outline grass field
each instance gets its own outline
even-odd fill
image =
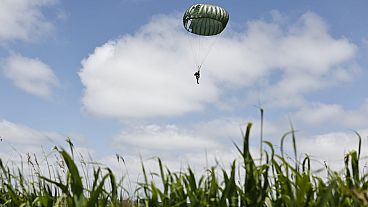
[[[234,159],[228,170],[218,167],[209,167],[203,175],[196,175],[189,166],[184,172],[174,172],[167,168],[161,160],[157,157],[158,172],[147,172],[142,161],[142,178],[133,191],[125,183],[127,175],[118,178],[111,169],[93,165],[92,174],[85,173],[88,163],[76,157],[73,143],[67,139],[70,149],[54,148],[61,164],[58,168],[50,167],[47,154],[43,159],[48,163],[46,169],[39,165],[37,158],[22,161],[21,167],[12,168],[0,159],[0,206],[77,206],[165,206],[169,207],[182,206],[275,206],[342,206],[353,207],[368,206],[368,174],[363,174],[359,165],[361,150],[361,139],[359,135],[359,149],[347,153],[344,158],[344,169],[343,174],[332,170],[325,166],[326,177],[319,177],[317,172],[312,171],[310,156],[297,157],[296,137],[293,128],[281,138],[281,149],[279,153],[274,150],[273,144],[267,141],[263,141],[261,136],[263,162],[255,161],[249,151],[249,138],[252,125],[250,122],[245,129],[242,146],[234,145],[242,160]],[[292,139],[294,156],[293,161],[285,158],[283,144],[286,139]],[[31,176],[26,176],[22,165],[28,165]],[[117,155],[117,162],[124,162],[124,158]]]

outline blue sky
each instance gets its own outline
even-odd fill
[[[71,137],[83,152],[89,151],[103,162],[112,163],[112,156],[117,152],[130,159],[133,164],[141,155],[148,157],[158,155],[174,167],[183,162],[189,162],[199,167],[203,165],[205,148],[211,157],[221,156],[225,162],[233,157],[232,141],[239,141],[242,127],[249,121],[255,122],[252,147],[254,154],[258,153],[259,112],[255,106],[260,104],[265,108],[266,121],[265,138],[278,144],[281,136],[288,130],[290,119],[298,130],[298,140],[300,151],[314,155],[318,160],[326,160],[337,166],[336,159],[342,159],[343,153],[357,146],[356,137],[349,129],[358,130],[365,139],[368,132],[366,118],[368,114],[367,78],[368,32],[366,25],[368,3],[364,0],[350,1],[229,1],[116,0],[102,1],[22,0],[0,0],[0,110],[0,136],[21,152],[39,152],[41,145],[63,144],[66,137]],[[182,26],[182,13],[194,3],[208,3],[222,6],[230,13],[229,25],[216,41],[203,67],[201,84],[197,86],[193,76],[196,67],[191,58],[190,44],[196,43]],[[5,144],[1,146],[0,155],[11,160],[12,149]]]

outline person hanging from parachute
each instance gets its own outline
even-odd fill
[[[198,67],[198,69],[194,74],[194,75],[196,78],[197,84],[199,84],[200,72],[200,67]]]
[[[185,29],[189,32],[195,35],[200,36],[214,36],[220,34],[225,28],[229,20],[229,16],[228,12],[224,9],[218,6],[207,4],[195,4],[188,8],[184,14],[183,19],[183,24]],[[202,66],[209,52],[207,50],[207,54],[198,61],[200,61],[197,66],[198,70],[194,74],[194,75],[199,85],[200,71]]]

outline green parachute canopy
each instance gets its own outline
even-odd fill
[[[229,20],[229,16],[228,12],[224,9],[218,6],[206,4],[196,4],[188,8],[183,17],[183,23],[186,30],[197,35],[208,36],[216,35],[222,32],[226,26]]]

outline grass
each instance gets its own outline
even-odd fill
[[[311,170],[311,161],[310,156],[298,157],[295,132],[293,128],[281,137],[281,153],[276,153],[272,143],[262,139],[262,149],[261,154],[264,158],[257,164],[250,153],[249,148],[250,131],[253,124],[249,123],[246,127],[241,146],[234,145],[242,160],[233,159],[227,170],[216,166],[209,167],[203,175],[196,175],[190,167],[181,172],[173,172],[164,165],[161,159],[157,158],[159,173],[148,173],[142,160],[142,171],[143,177],[131,196],[133,187],[124,185],[124,179],[129,178],[129,173],[118,179],[110,168],[104,168],[91,162],[87,163],[82,156],[77,153],[72,142],[67,140],[70,152],[62,148],[55,147],[56,157],[59,163],[57,168],[49,164],[49,155],[45,155],[43,159],[47,164],[46,173],[42,173],[41,167],[36,157],[28,154],[27,161],[23,161],[20,168],[11,168],[0,159],[0,206],[73,206],[77,207],[110,206],[125,206],[129,207],[148,206],[173,207],[198,206],[202,207],[211,206],[273,206],[277,207],[290,206],[331,206],[346,206],[353,207],[368,206],[368,173],[363,174],[359,165],[361,149],[361,137],[356,133],[359,140],[358,150],[349,152],[344,157],[344,172],[340,173],[332,170],[326,166],[327,178],[320,177]],[[291,137],[294,157],[293,162],[285,158],[284,142]],[[26,176],[22,165],[27,163],[31,176]],[[124,158],[117,154],[117,162],[125,164]],[[92,175],[88,174],[88,164],[93,166]]]

